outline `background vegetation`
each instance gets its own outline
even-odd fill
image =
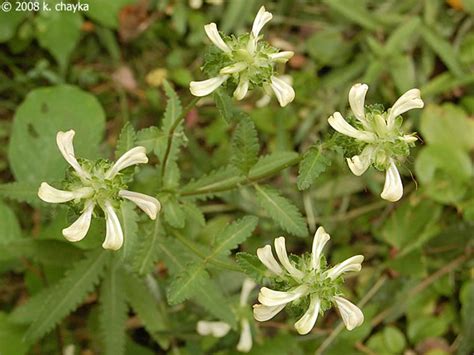
[[[333,238],[326,254],[332,264],[357,253],[366,256],[361,273],[346,282],[347,295],[364,310],[365,324],[351,332],[343,330],[335,311],[318,320],[316,328],[307,336],[296,336],[290,315],[282,314],[271,321],[255,325],[253,354],[320,354],[470,354],[474,349],[474,292],[472,246],[474,231],[474,188],[472,157],[474,146],[474,2],[470,0],[370,0],[274,1],[263,4],[275,17],[265,30],[265,38],[281,49],[295,51],[296,55],[286,67],[286,74],[292,75],[297,99],[282,110],[274,98],[269,106],[258,108],[254,104],[262,95],[257,91],[237,106],[250,115],[258,131],[257,152],[279,158],[278,170],[259,162],[267,170],[251,172],[240,182],[231,167],[239,153],[239,142],[231,112],[222,116],[211,97],[200,100],[177,129],[177,141],[167,173],[158,164],[140,168],[132,189],[160,196],[162,216],[154,228],[127,204],[121,208],[130,247],[123,252],[124,264],[114,269],[109,253],[99,250],[105,225],[100,219],[94,220],[92,233],[83,241],[72,246],[60,234],[71,214],[66,208],[42,204],[36,195],[40,181],[62,181],[66,166],[55,145],[56,131],[75,128],[77,156],[114,158],[133,143],[146,145],[153,163],[160,163],[168,138],[170,120],[162,119],[168,99],[179,109],[192,100],[188,87],[189,81],[205,79],[200,71],[207,40],[202,26],[214,20],[225,34],[247,31],[262,1],[229,0],[219,5],[205,2],[199,9],[182,0],[89,0],[89,12],[0,12],[0,306],[0,354],[53,354],[74,343],[77,353],[146,354],[171,352],[177,354],[234,353],[238,331],[222,339],[197,336],[195,329],[197,320],[219,318],[236,322],[225,310],[237,299],[244,274],[233,256],[236,251],[251,253],[280,235],[287,235],[287,248],[296,254],[309,251],[315,227],[323,225]],[[404,168],[405,197],[395,205],[379,198],[384,175],[372,169],[361,177],[352,176],[340,152],[325,152],[320,143],[332,134],[326,119],[335,111],[348,112],[347,92],[356,81],[369,84],[368,102],[390,105],[409,88],[420,87],[425,108],[406,113],[406,124],[422,138]],[[224,225],[245,215],[259,216],[258,225],[251,237],[229,256],[207,257]],[[170,297],[169,286],[188,261],[208,263],[210,277],[202,292],[217,292],[210,301],[194,291]],[[299,159],[309,150],[321,151],[327,164],[297,180]],[[286,208],[287,215],[280,215],[261,202],[262,191]],[[164,78],[172,85],[164,93]]]

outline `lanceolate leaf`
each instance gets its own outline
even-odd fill
[[[94,288],[103,272],[107,260],[111,253],[103,250],[99,250],[90,253],[85,259],[75,264],[72,268],[60,282],[53,287],[54,289],[49,296],[44,302],[43,307],[36,320],[29,327],[25,335],[26,340],[32,342],[41,337],[48,332],[67,315],[76,309],[81,302]]]
[[[122,226],[124,235],[124,244],[122,248],[121,252],[126,263],[128,263],[136,253],[137,249],[138,233],[138,227],[137,223],[138,219],[138,214],[136,210],[136,206],[132,203],[128,201],[122,201],[120,209],[121,215]]]
[[[249,237],[256,227],[258,222],[258,218],[253,216],[247,216],[243,218],[234,222],[228,226],[218,235],[216,239],[216,243],[210,256],[211,257],[221,254],[229,254],[231,249],[235,249],[238,245],[242,243]]]
[[[297,185],[299,190],[304,190],[310,187],[317,177],[331,164],[331,160],[323,154],[326,152],[320,147],[314,147],[306,152],[299,166],[299,173],[297,179]]]
[[[247,174],[250,169],[256,162],[259,149],[258,135],[254,124],[250,117],[244,115],[240,119],[232,139],[232,155],[231,162],[245,174]]]
[[[255,255],[244,252],[240,252],[236,254],[236,260],[241,268],[246,274],[260,283],[262,282],[264,277],[265,277],[266,269],[259,259]]]
[[[275,171],[279,171],[285,168],[295,164],[300,160],[299,155],[295,152],[277,152],[261,157],[257,162],[251,169],[249,173],[249,179],[258,179],[271,173]]]
[[[151,272],[154,263],[157,259],[158,255],[158,241],[160,237],[159,233],[162,227],[159,215],[156,220],[146,224],[146,229],[147,233],[141,233],[141,237],[137,248],[137,252],[134,259],[134,271],[142,275],[145,275]]]
[[[134,147],[135,145],[136,136],[137,136],[135,131],[133,127],[130,123],[127,122],[122,129],[117,143],[115,155],[117,159],[127,151]]]
[[[269,187],[254,185],[257,193],[257,198],[261,206],[266,210],[269,215],[283,230],[300,237],[305,237],[307,234],[307,229],[305,220],[297,208],[286,198],[281,195],[275,190]]]
[[[127,300],[143,324],[145,328],[155,340],[157,340],[162,348],[167,348],[169,345],[169,338],[163,335],[157,334],[160,332],[165,332],[168,328],[168,321],[166,312],[159,306],[158,302],[163,303],[155,299],[152,293],[145,283],[146,282],[129,273],[124,271],[124,279],[126,295]]]
[[[164,131],[168,129],[175,124],[176,120],[180,118],[182,113],[182,109],[180,100],[176,93],[169,83],[166,79],[163,83],[164,90],[168,98],[168,100],[163,120],[163,123],[162,127]]]
[[[100,326],[102,333],[102,341],[104,345],[103,353],[107,355],[117,355],[124,354],[125,350],[125,342],[126,338],[125,329],[125,322],[127,318],[127,305],[125,299],[125,289],[122,275],[124,271],[119,268],[118,263],[109,263],[109,267],[102,285],[100,295],[100,302],[101,306],[100,313]]]
[[[240,112],[233,103],[232,98],[223,90],[216,90],[213,95],[216,106],[222,118],[228,123],[234,120],[239,116]]]
[[[209,275],[205,269],[205,263],[194,263],[196,264],[187,265],[183,271],[176,277],[172,281],[168,289],[168,300],[170,304],[176,304],[182,302],[190,297],[194,294],[196,289],[200,289],[204,288],[206,283],[210,282]]]
[[[37,194],[38,192],[39,185],[35,183],[21,182],[14,182],[6,184],[0,184],[0,197],[15,200],[19,202],[26,202],[32,204],[36,204],[40,202]]]

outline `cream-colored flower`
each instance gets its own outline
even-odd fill
[[[365,97],[369,86],[361,83],[353,85],[349,93],[349,100],[350,106],[356,120],[353,125],[346,121],[339,112],[335,112],[328,120],[329,124],[340,133],[364,143],[365,145],[361,153],[346,159],[350,169],[355,175],[360,176],[373,164],[379,169],[386,171],[385,185],[380,197],[393,202],[397,201],[403,196],[403,185],[395,162],[409,153],[399,157],[400,152],[408,152],[409,148],[417,139],[414,135],[405,135],[401,130],[401,122],[397,123],[397,117],[411,109],[422,108],[424,104],[420,96],[420,92],[417,88],[409,90],[398,99],[391,108],[384,112],[377,109],[373,109],[366,113],[365,104]]]
[[[293,302],[299,303],[302,298],[309,298],[309,305],[304,314],[295,322],[295,328],[299,334],[308,334],[316,323],[321,308],[322,300],[335,303],[339,309],[347,329],[351,330],[362,323],[363,319],[362,312],[348,301],[339,296],[338,292],[334,291],[337,287],[335,281],[345,273],[360,271],[363,255],[354,256],[329,269],[321,260],[322,251],[330,238],[323,227],[319,227],[315,234],[310,258],[304,257],[299,258],[299,264],[295,265],[288,257],[285,246],[285,239],[281,237],[275,240],[275,249],[283,269],[272,255],[270,244],[257,250],[257,255],[260,260],[270,271],[279,284],[286,283],[291,285],[286,291],[275,290],[265,287],[261,288],[258,297],[259,304],[254,305],[254,318],[258,321],[266,321],[277,315],[284,307]],[[332,296],[329,292],[336,292]],[[324,289],[318,287],[328,287]]]
[[[104,212],[106,220],[106,236],[102,246],[106,249],[117,250],[123,245],[123,234],[119,219],[114,208],[114,201],[118,202],[122,198],[132,201],[152,219],[155,219],[161,207],[159,201],[154,197],[122,189],[123,184],[119,175],[122,170],[134,165],[147,163],[148,159],[145,153],[145,148],[140,146],[131,149],[125,153],[113,164],[104,163],[91,169],[89,161],[81,165],[76,158],[73,145],[74,130],[64,132],[58,132],[56,139],[59,150],[74,170],[72,181],[69,181],[70,191],[56,189],[45,182],[41,183],[38,192],[39,198],[48,203],[63,203],[72,201],[76,204],[83,202],[82,213],[76,221],[62,231],[64,237],[71,242],[76,242],[82,240],[88,232],[95,207],[99,206]]]

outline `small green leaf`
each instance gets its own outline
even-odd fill
[[[257,155],[260,147],[259,146],[257,131],[253,122],[249,117],[244,116],[240,119],[232,139],[232,153],[231,162],[245,174],[247,174],[252,166],[257,162]]]
[[[305,220],[296,206],[293,205],[288,199],[284,197],[277,191],[272,188],[255,185],[258,200],[260,205],[266,210],[269,215],[283,230],[300,237],[306,237],[308,233]]]
[[[183,228],[185,224],[185,214],[182,208],[179,203],[174,196],[171,196],[163,201],[163,214],[166,222],[172,226],[176,228]]]
[[[359,24],[367,29],[372,31],[376,30],[380,27],[379,23],[374,19],[378,17],[374,17],[368,10],[369,9],[364,8],[364,2],[360,2],[357,0],[323,0],[324,3],[350,21]]]
[[[155,221],[146,223],[146,233],[142,233],[141,232],[142,236],[139,240],[136,253],[133,264],[135,272],[141,275],[145,275],[152,271],[154,263],[158,258],[158,242],[160,237],[160,233],[162,229],[162,226],[160,222],[160,216]]]
[[[240,252],[236,254],[236,260],[239,265],[243,271],[250,277],[254,279],[259,283],[263,283],[262,282],[265,276],[266,270],[265,266],[261,262],[256,256],[245,252]]]
[[[1,184],[0,187],[0,197],[6,198],[14,200],[18,202],[26,202],[30,204],[38,204],[38,193],[39,185],[35,183],[21,182],[11,182],[13,183]]]
[[[255,180],[260,178],[263,176],[269,175],[274,172],[282,170],[287,167],[291,166],[297,163],[300,159],[298,153],[294,152],[277,152],[261,157],[260,157],[256,164],[252,167],[249,173],[249,178]]]
[[[223,231],[218,234],[216,238],[216,242],[213,248],[211,255],[213,257],[222,254],[226,255],[230,253],[230,250],[235,249],[240,244],[244,242],[252,233],[256,227],[258,222],[258,218],[253,216],[247,216],[243,218],[235,221],[226,227]]]
[[[6,205],[0,200],[0,245],[2,245],[2,249],[4,249],[3,245],[6,244],[7,246],[12,242],[17,241],[22,239],[21,231],[20,226],[16,217],[15,213]],[[2,257],[0,255],[0,260]]]
[[[47,333],[59,322],[70,313],[77,308],[80,303],[94,288],[102,274],[110,253],[102,250],[98,250],[91,253],[83,260],[73,265],[64,278],[57,284],[53,286],[53,290],[48,298],[44,300],[41,311],[38,316],[25,333],[26,341],[33,342],[40,338]]]
[[[124,237],[124,244],[121,250],[122,255],[125,263],[128,263],[135,255],[137,251],[138,231],[138,214],[136,210],[135,211],[136,206],[132,202],[126,201],[122,201],[120,207],[121,217],[121,221]]]
[[[304,190],[310,187],[320,174],[325,171],[327,167],[331,165],[331,161],[325,154],[325,150],[321,146],[310,148],[304,155],[301,161],[299,166],[299,170],[297,180],[297,185],[299,190]]]
[[[174,277],[168,288],[167,293],[169,303],[172,305],[180,303],[194,295],[197,289],[202,289],[209,280],[209,276],[203,263],[194,263],[196,264],[187,265],[178,275]]]
[[[224,90],[220,89],[215,91],[213,97],[220,115],[223,119],[225,121],[229,124],[231,122],[236,120],[240,116],[241,112],[234,104],[232,99]]]

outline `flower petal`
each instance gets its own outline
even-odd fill
[[[224,52],[229,53],[231,52],[231,48],[226,44],[220,35],[216,25],[215,23],[211,23],[204,26],[204,27],[206,34],[213,44]]]
[[[82,240],[86,235],[90,227],[92,215],[95,205],[93,202],[89,202],[80,217],[71,225],[69,227],[62,230],[63,235],[68,241],[72,242],[76,242]]]
[[[245,78],[241,78],[238,85],[233,94],[234,98],[237,100],[242,100],[246,95],[248,91],[249,85],[249,80]]]
[[[75,130],[70,130],[66,132],[58,131],[56,138],[57,145],[61,153],[66,161],[71,165],[78,175],[78,176],[82,178],[88,179],[90,178],[90,174],[83,170],[77,160],[75,156],[73,143],[73,139],[75,134]]]
[[[296,268],[290,261],[287,254],[285,243],[285,238],[283,237],[278,237],[280,238],[276,238],[274,242],[275,250],[277,254],[278,258],[283,266],[292,277],[300,280],[304,277],[304,273]]]
[[[75,199],[80,199],[89,196],[93,191],[92,189],[87,187],[83,188],[73,191],[66,191],[57,189],[51,186],[47,183],[43,181],[40,186],[38,193],[39,198],[45,202],[52,203],[62,203],[74,200]]]
[[[247,304],[247,301],[250,293],[256,286],[255,282],[249,278],[246,278],[243,283],[241,292],[240,297],[240,305],[243,306]]]
[[[236,347],[238,351],[243,352],[248,352],[251,350],[252,346],[252,337],[250,325],[248,319],[245,318],[241,320],[241,333],[237,347]]]
[[[267,245],[262,248],[258,248],[257,251],[257,255],[259,259],[267,268],[268,269],[275,274],[280,275],[284,274],[282,269],[274,257],[270,245]]]
[[[363,174],[369,167],[372,163],[373,159],[373,155],[374,149],[370,146],[366,146],[360,155],[356,155],[351,158],[346,158],[347,163],[350,169],[354,175],[359,176]]]
[[[275,306],[284,305],[297,299],[301,297],[306,294],[307,290],[307,285],[302,285],[292,290],[287,292],[271,290],[271,289],[265,287],[261,288],[260,292],[258,296],[258,301],[262,304],[266,306]]]
[[[320,300],[317,296],[313,295],[311,298],[310,304],[307,310],[303,316],[294,324],[295,328],[299,334],[304,335],[309,333],[316,323],[320,308],[320,304],[321,304]]]
[[[131,149],[122,155],[115,163],[105,174],[105,179],[113,179],[118,172],[130,166],[140,164],[144,164],[148,162],[148,159],[146,155],[146,148],[142,146],[138,146]]]
[[[372,142],[376,140],[376,136],[371,132],[361,130],[357,130],[346,121],[339,112],[334,112],[333,116],[329,117],[328,122],[331,126],[334,129],[340,133],[353,138],[366,142]]]
[[[231,65],[225,67],[221,69],[219,73],[222,75],[237,73],[242,71],[246,69],[248,66],[246,63],[242,62],[238,62]]]
[[[381,194],[381,198],[393,202],[397,201],[402,197],[403,193],[403,185],[397,168],[392,159],[390,165],[386,172],[385,184],[383,190]]]
[[[253,23],[252,29],[252,33],[255,39],[256,38],[257,38],[260,32],[264,25],[272,19],[272,15],[271,13],[266,11],[264,6],[261,6],[261,7],[258,12]]]
[[[123,243],[123,234],[120,222],[115,211],[110,202],[106,201],[104,205],[104,211],[106,219],[106,235],[105,240],[101,246],[105,249],[116,250],[120,249]]]
[[[267,306],[260,304],[255,304],[253,307],[253,311],[254,317],[256,320],[261,322],[266,321],[272,318],[282,310],[286,305],[287,304],[284,304],[276,306]]]
[[[364,320],[364,316],[361,310],[357,306],[353,304],[349,301],[344,298],[335,295],[334,300],[339,310],[344,323],[346,327],[349,331],[362,324]]]
[[[396,117],[412,109],[419,108],[424,108],[424,103],[420,95],[420,90],[415,88],[407,91],[400,97],[388,111],[387,124],[390,128],[392,128]]]
[[[155,220],[157,215],[161,208],[161,204],[157,199],[153,197],[148,195],[130,191],[126,190],[119,190],[119,196],[123,198],[127,199],[133,202],[151,218],[149,219]]]
[[[294,52],[292,51],[281,51],[281,52],[270,54],[269,57],[272,60],[279,63],[285,63],[294,56]]]
[[[321,225],[317,230],[314,236],[312,247],[312,254],[311,265],[313,270],[319,270],[320,266],[320,256],[324,247],[329,240],[330,240],[330,236],[329,235]]]
[[[197,333],[203,336],[211,335],[215,337],[219,338],[224,336],[230,331],[231,327],[230,325],[224,322],[217,321],[213,322],[209,321],[198,321],[196,331],[197,329]]]
[[[352,86],[349,93],[349,101],[352,111],[357,119],[365,125],[366,125],[365,112],[364,106],[365,104],[365,97],[368,90],[368,85],[359,83]]]
[[[193,95],[199,97],[206,96],[213,92],[219,87],[228,79],[228,75],[221,75],[216,77],[201,81],[194,81],[190,82],[190,90]]]
[[[361,270],[361,264],[364,259],[365,258],[361,255],[357,255],[343,261],[327,271],[326,273],[326,277],[328,278],[335,279],[341,275],[342,274],[348,272],[357,272]]]
[[[273,76],[271,78],[271,87],[273,90],[278,100],[281,107],[283,107],[287,105],[294,100],[295,97],[295,93],[293,88],[283,80],[280,78]]]

